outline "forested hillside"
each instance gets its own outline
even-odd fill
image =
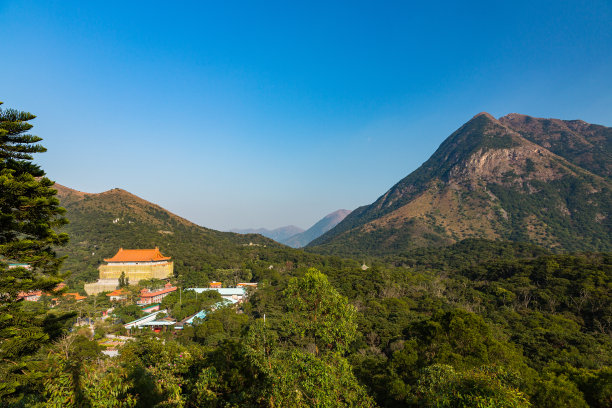
[[[67,209],[66,216],[70,223],[62,229],[71,237],[68,245],[60,250],[60,254],[67,256],[62,270],[72,272],[68,279],[73,282],[81,280],[92,281],[98,278],[97,266],[102,263],[104,258],[112,257],[119,248],[151,248],[158,246],[163,254],[173,258],[176,273],[180,275],[200,275],[208,272],[213,268],[237,268],[254,253],[268,247],[281,248],[279,244],[274,241],[255,234],[244,235],[217,231],[198,226],[158,206],[120,189],[115,189],[97,194],[82,193],[57,184],[59,202]]]
[[[69,358],[84,364],[77,374],[82,384],[81,394],[75,394],[61,367],[69,361],[59,350],[50,352],[48,377],[64,378],[65,389],[55,380],[42,387],[39,393],[52,401],[66,395],[85,401],[102,396],[116,403],[130,401],[136,406],[163,406],[180,402],[180,406],[242,406],[289,406],[474,407],[485,402],[494,407],[609,407],[612,400],[612,296],[612,259],[609,254],[555,255],[535,246],[478,240],[468,241],[434,252],[420,251],[395,260],[395,265],[375,261],[365,272],[357,261],[328,257],[295,257],[290,264],[266,259],[253,259],[248,263],[260,285],[240,313],[223,308],[209,314],[204,321],[179,333],[163,335],[165,345],[145,333],[124,347],[119,359],[97,363],[96,354],[73,351]],[[178,295],[164,300],[164,306],[170,310],[197,309],[211,300],[183,295],[180,308]]]

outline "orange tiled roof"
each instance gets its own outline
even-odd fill
[[[42,296],[42,291],[40,290],[36,290],[38,291],[23,292],[23,291],[18,293],[18,299],[20,299],[31,296]]]
[[[67,285],[66,283],[62,282],[58,284],[53,290],[54,292],[59,291],[66,287]]]
[[[122,289],[116,289],[118,290],[114,290],[114,291],[107,294],[105,295],[110,297],[113,296],[117,296],[126,295],[128,292]]]
[[[82,300],[88,298],[85,296],[83,296],[75,292],[73,293],[64,293],[63,296],[70,296],[74,297],[74,299],[78,301],[78,300]]]
[[[104,259],[107,262],[142,262],[159,261],[170,260],[172,257],[165,257],[160,253],[158,246],[153,249],[126,249],[120,248],[118,252],[112,258]]]

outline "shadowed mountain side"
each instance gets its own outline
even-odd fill
[[[280,242],[295,248],[300,248],[306,246],[308,243],[322,235],[333,228],[347,216],[352,211],[341,209],[329,214],[320,220],[307,230],[303,232],[299,233]]]
[[[363,253],[377,255],[396,253],[418,247],[433,245],[445,245],[468,238],[504,239],[537,243],[551,249],[562,250],[611,250],[612,229],[609,217],[612,202],[610,178],[599,176],[531,141],[486,113],[477,115],[452,134],[423,165],[398,183],[371,205],[358,208],[330,231],[310,243],[308,247],[317,252],[353,256]],[[591,147],[594,152],[601,152],[609,141],[601,141]],[[610,132],[600,130],[597,134],[609,140]],[[557,148],[564,151],[563,142],[558,141]],[[604,161],[599,167],[605,169],[610,164]],[[540,135],[537,140],[541,144],[546,138]],[[572,161],[574,156],[567,154]]]

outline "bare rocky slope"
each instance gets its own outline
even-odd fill
[[[480,113],[448,137],[428,161],[394,186],[371,205],[359,207],[334,228],[309,244],[309,248],[317,252],[352,256],[362,254],[382,255],[396,253],[418,247],[450,244],[468,238],[502,239],[537,243],[553,250],[612,250],[612,230],[609,216],[612,203],[609,148],[612,129],[579,121],[565,121],[533,118],[523,115],[512,114],[498,120],[487,113]]]

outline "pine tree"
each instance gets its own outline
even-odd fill
[[[123,270],[118,280],[119,284],[119,288],[123,288],[129,286],[129,277],[126,277],[125,273]]]
[[[55,196],[57,192],[52,187],[54,182],[43,176],[45,172],[32,162],[32,154],[47,151],[38,143],[42,138],[27,133],[33,126],[28,122],[36,117],[32,114],[12,109],[0,109],[0,378],[0,401],[22,392],[29,371],[28,359],[42,346],[61,334],[61,317],[45,312],[37,311],[27,302],[21,301],[19,294],[34,291],[50,292],[62,280],[59,271],[62,259],[56,255],[54,248],[66,244],[69,237],[55,230],[68,222],[63,216],[65,211]]]

